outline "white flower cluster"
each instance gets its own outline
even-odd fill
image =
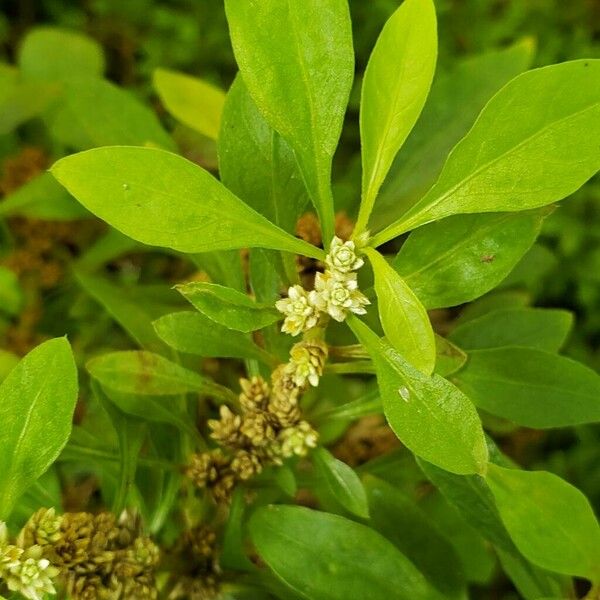
[[[315,281],[315,289],[309,292],[297,284],[288,289],[288,298],[277,301],[276,308],[286,316],[281,330],[295,336],[315,326],[318,322],[320,313],[326,313],[339,322],[343,321],[349,312],[357,314],[366,314],[365,307],[371,302],[359,291],[356,271],[364,264],[364,260],[357,255],[354,241],[343,242],[339,237],[334,237],[330,250],[325,260],[326,268],[325,273],[317,273]]]

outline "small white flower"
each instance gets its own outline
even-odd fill
[[[313,304],[314,294],[308,292],[298,285],[294,285],[288,289],[288,298],[283,299],[276,302],[276,308],[286,316],[281,330],[294,336],[313,327],[317,324],[319,317],[318,312]]]
[[[330,250],[325,260],[326,264],[332,271],[336,271],[340,273],[348,273],[357,270],[364,264],[364,259],[357,257],[355,243],[351,241],[344,242],[336,236],[333,240],[331,244]]]
[[[315,340],[316,341],[305,341],[294,345],[290,351],[290,361],[287,366],[288,373],[297,387],[302,388],[308,383],[315,387],[319,385],[319,379],[323,372],[328,353],[327,345],[323,342]]]
[[[356,274],[352,273],[342,277],[327,270],[325,273],[317,273],[315,281],[315,289],[316,293],[313,301],[319,310],[326,312],[334,319],[340,322],[344,320],[348,312],[362,315],[366,313],[364,306],[370,304],[369,300],[359,291]]]
[[[313,429],[309,423],[305,421],[301,421],[296,425],[292,427],[284,429],[280,432],[278,439],[280,446],[280,454],[285,458],[289,458],[293,456],[306,456],[309,450],[316,447],[318,440],[318,433]]]
[[[33,546],[26,551],[10,546],[5,549],[5,556],[13,551],[13,560],[4,562],[3,577],[8,589],[19,593],[29,600],[42,600],[48,594],[56,594],[52,579],[58,575],[58,569],[52,566],[47,559],[41,558],[42,550],[40,546]]]

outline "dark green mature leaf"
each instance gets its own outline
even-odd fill
[[[273,307],[257,303],[246,294],[221,285],[203,282],[191,282],[177,286],[177,290],[200,312],[214,321],[230,329],[243,332],[250,332],[260,329],[281,319],[281,314]]]
[[[417,120],[425,103],[434,74],[437,55],[437,28],[435,10],[432,0],[405,0],[389,19],[382,30],[371,55],[363,78],[360,112],[362,175],[362,199],[356,227],[359,233],[366,227],[375,199],[395,157]]]
[[[333,201],[330,185],[332,159],[341,131],[345,109],[351,89],[354,71],[351,24],[347,2],[342,0],[264,0],[259,3],[227,0],[225,4],[233,48],[244,81],[252,97],[269,124],[287,140],[296,153],[306,185],[320,217],[324,239],[328,241],[333,237]]]
[[[368,475],[365,479],[370,511],[370,524],[408,557],[445,598],[464,598],[465,590],[465,579],[461,562],[452,545],[437,528],[415,502],[398,489],[387,483]]]
[[[435,333],[436,357],[435,372],[442,377],[447,377],[460,369],[467,362],[467,355],[463,350],[452,343],[448,340]]]
[[[204,315],[196,312],[182,311],[164,316],[154,322],[154,327],[160,338],[173,348],[181,352],[207,357],[252,358],[269,362],[269,357],[246,335],[226,328],[216,323]]]
[[[436,351],[434,333],[426,310],[407,284],[379,253],[368,247],[365,251],[373,268],[375,279],[375,290],[377,295],[380,320],[387,339],[392,345],[409,363],[427,375],[433,373],[436,357]]]
[[[258,509],[251,518],[249,526],[252,540],[262,558],[281,580],[303,598],[311,600],[346,600],[350,598],[367,598],[371,600],[441,600],[442,596],[435,591],[413,564],[382,536],[368,527],[348,520],[342,517],[295,506],[266,506]]]
[[[189,127],[210,138],[216,140],[219,134],[222,111],[225,100],[225,93],[220,89],[200,79],[181,73],[164,69],[155,69],[153,76],[153,85],[166,109],[178,120]]]
[[[304,210],[309,199],[293,150],[288,144],[265,120],[254,103],[241,77],[238,76],[228,92],[224,109],[222,126],[218,142],[219,160],[219,170],[222,181],[228,188],[258,212],[289,233],[294,233],[297,220]]]
[[[600,61],[587,59],[558,64],[530,71],[515,78],[490,100],[469,132],[451,153],[437,182],[431,190],[400,219],[375,236],[373,244],[378,245],[420,225],[457,213],[515,211],[543,206],[561,199],[575,191],[600,168],[600,154],[595,140],[600,136]]]
[[[435,182],[451,149],[467,132],[490,97],[511,79],[526,69],[531,61],[534,45],[530,40],[525,40],[505,49],[492,51],[460,61],[446,72],[437,74],[421,116],[396,158],[376,202],[371,219],[371,229],[377,231],[396,219],[421,197]]]
[[[320,258],[324,255],[321,250],[286,233],[268,221],[241,201],[204,169],[177,155],[158,149],[132,147],[103,147],[70,156],[56,162],[50,171],[85,207],[123,233],[145,244],[167,247],[189,253],[248,247],[267,247]]]
[[[487,480],[495,498],[502,519],[517,547],[528,559],[542,567],[556,572],[584,577],[596,582],[600,581],[600,527],[587,498],[577,489],[552,473],[544,472],[530,472],[490,465]]]
[[[556,353],[564,343],[573,323],[573,314],[565,310],[555,309],[525,308],[510,308],[496,310],[464,323],[455,328],[448,337],[466,351],[513,346],[529,347]]]
[[[325,448],[319,447],[312,454],[317,472],[326,482],[330,492],[340,505],[351,513],[363,518],[369,518],[369,509],[365,490],[358,476],[350,466],[336,458]]]
[[[0,386],[0,474],[0,520],[6,520],[20,495],[42,475],[56,459],[67,442],[71,430],[73,413],[78,394],[77,371],[70,346],[65,338],[57,338],[44,343],[33,350],[12,370]]]
[[[525,426],[537,428],[559,427],[600,421],[600,376],[590,369],[571,359],[533,348],[505,347],[493,349],[471,351],[466,366],[453,377],[459,386],[477,406],[493,414]]]
[[[415,454],[453,473],[468,474],[485,472],[487,461],[487,449],[480,420],[472,403],[459,389],[438,375],[427,376],[412,367],[383,339],[378,338],[369,328],[353,316],[347,321],[355,334],[370,354],[375,365],[386,417],[391,427],[402,442]]]
[[[503,213],[460,215],[427,225],[411,233],[393,262],[394,267],[428,309],[453,306],[473,300],[497,286],[510,272],[532,245],[539,233],[546,210],[517,213]]]

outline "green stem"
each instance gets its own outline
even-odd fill
[[[329,346],[329,356],[333,357],[344,358],[353,358],[368,359],[370,355],[368,353],[361,344],[353,344],[355,345],[339,346]]]
[[[355,361],[357,362],[331,363],[327,364],[325,368],[325,372],[339,374],[375,374],[375,369],[373,363],[370,361]]]

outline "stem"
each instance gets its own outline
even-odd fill
[[[355,345],[339,346],[329,346],[329,355],[333,357],[344,358],[353,358],[368,359],[370,355],[368,353],[361,344],[353,344]]]
[[[325,367],[325,372],[329,373],[344,374],[375,374],[375,369],[372,361],[358,361],[354,362],[328,364]]]

